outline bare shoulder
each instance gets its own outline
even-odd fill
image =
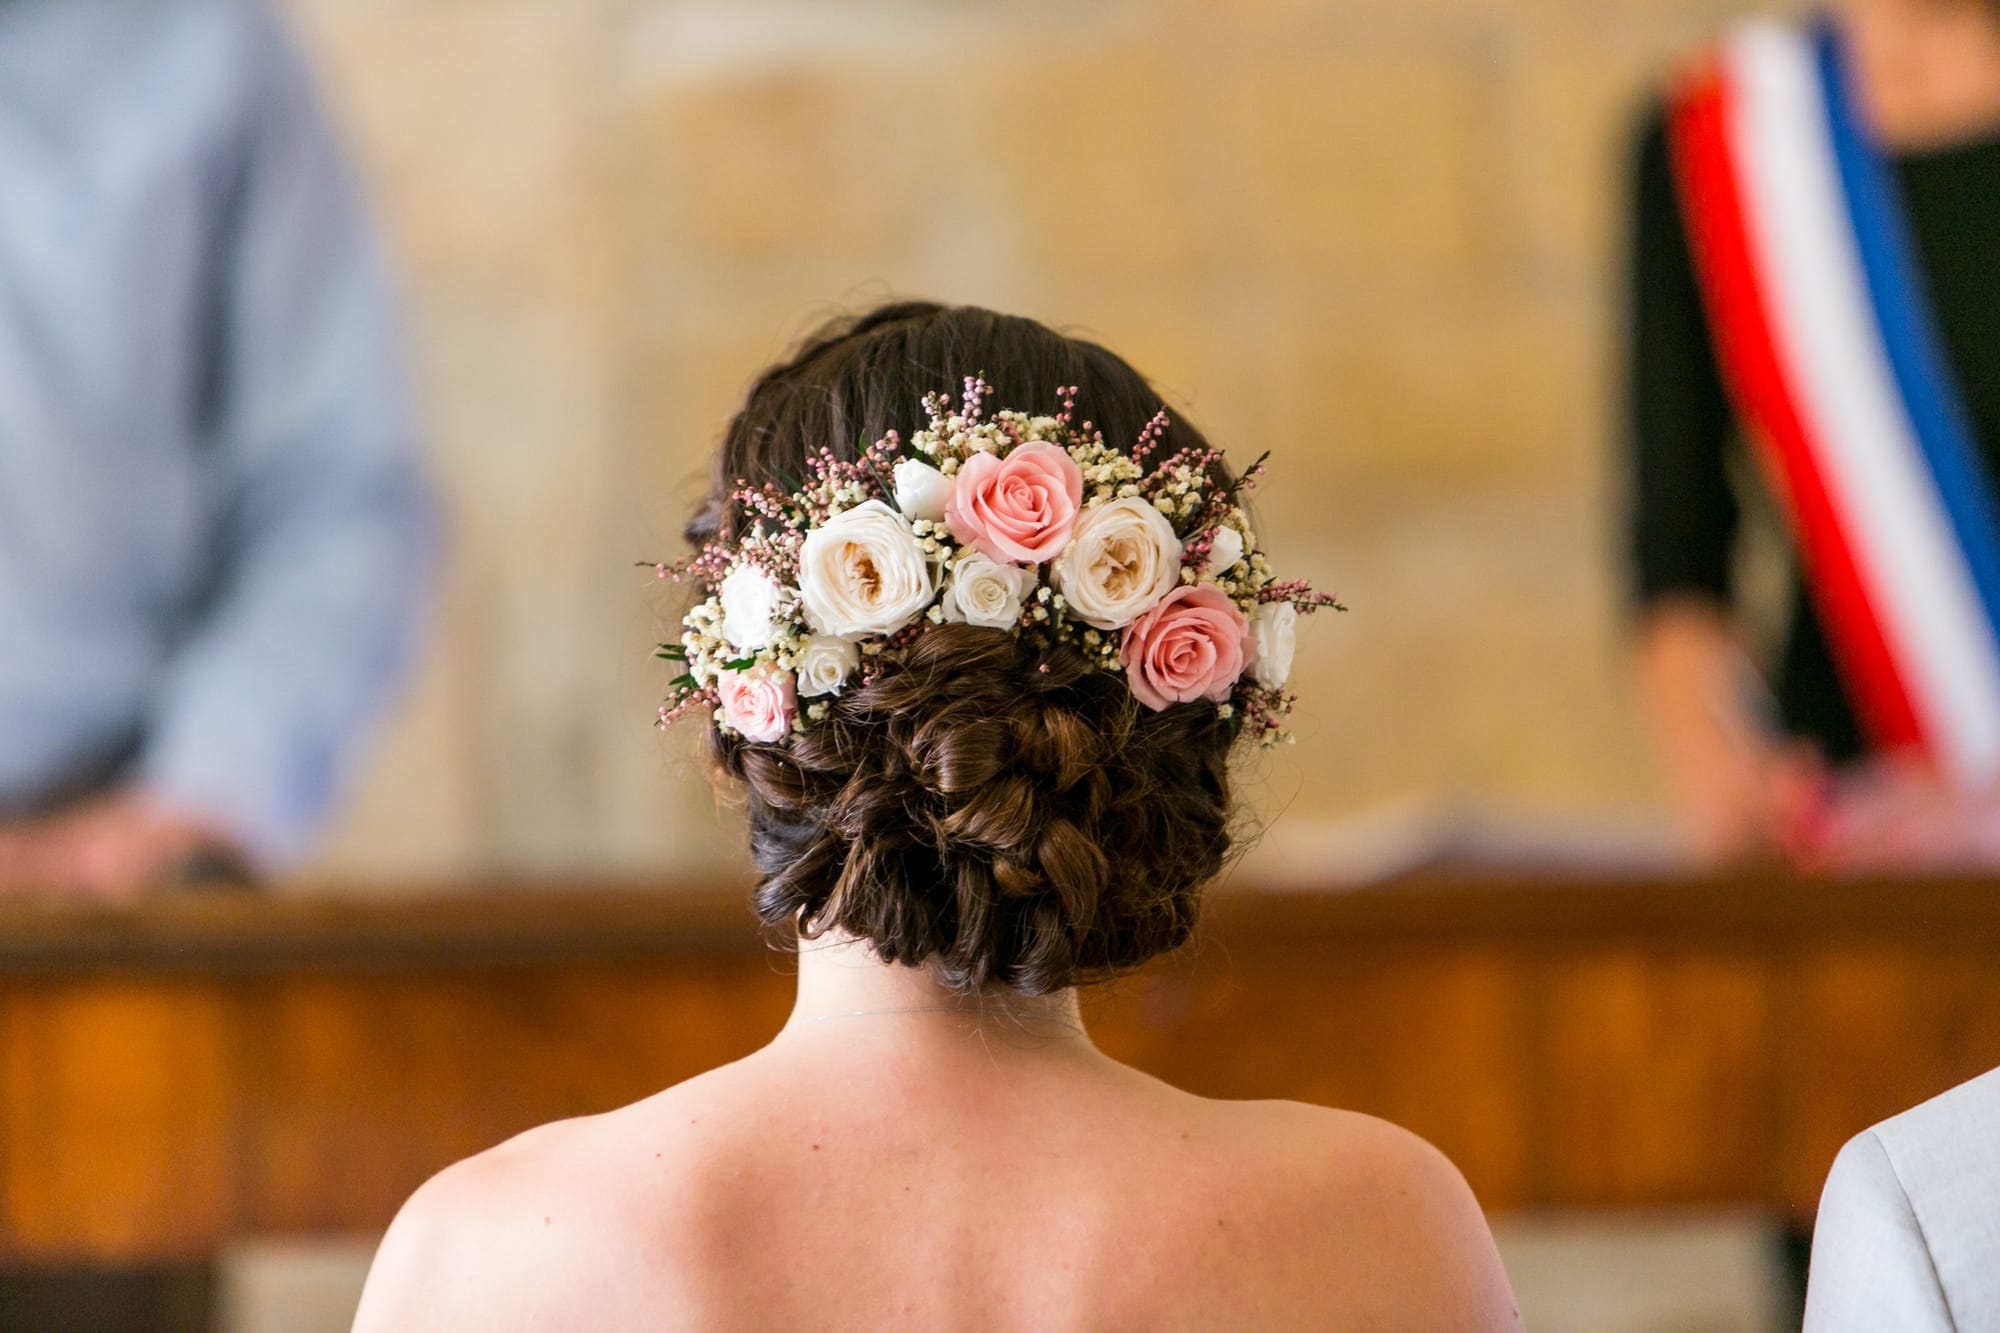
[[[1423,1138],[1389,1121],[1361,1113],[1289,1101],[1237,1103],[1278,1151],[1298,1155],[1339,1179],[1348,1189],[1379,1189],[1398,1194],[1411,1191],[1472,1195],[1452,1162]]]
[[[529,1313],[519,1302],[532,1297],[536,1274],[554,1262],[551,1254],[574,1229],[560,1164],[592,1136],[582,1122],[563,1122],[538,1128],[438,1172],[403,1204],[376,1253],[354,1327],[357,1333],[422,1328],[509,1328],[527,1326]],[[561,1233],[554,1226],[557,1214],[567,1215]]]
[[[1460,1172],[1445,1155],[1416,1134],[1372,1116],[1291,1102],[1233,1103],[1242,1150],[1253,1155],[1278,1212],[1296,1232],[1302,1257],[1340,1291],[1333,1293],[1345,1309],[1367,1311],[1367,1327],[1518,1330],[1520,1323],[1510,1286],[1479,1204]]]
[[[414,1329],[547,1330],[602,1328],[619,1313],[602,1302],[644,1299],[641,1283],[674,1280],[674,1212],[661,1201],[701,1196],[705,1191],[687,1188],[705,1159],[695,1135],[712,1090],[696,1080],[613,1112],[543,1125],[437,1173],[405,1202],[376,1252],[354,1328],[359,1333]],[[643,1264],[634,1252],[635,1236],[648,1242]]]

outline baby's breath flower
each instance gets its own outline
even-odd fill
[[[1113,447],[1089,421],[1075,421],[1075,389],[1058,390],[1064,409],[1059,416],[983,410],[989,390],[982,378],[970,376],[961,403],[942,393],[924,396],[927,424],[904,441],[892,433],[845,462],[826,448],[807,461],[807,479],[793,493],[740,481],[731,499],[752,517],[749,531],[732,544],[711,543],[686,560],[657,568],[661,577],[694,578],[712,589],[729,570],[748,563],[796,595],[801,547],[808,532],[849,510],[894,496],[887,483],[897,460],[921,455],[948,478],[976,451],[1004,455],[1024,442],[1041,441],[1060,447],[1080,472],[1083,509],[1096,509],[1123,500],[1138,500],[1167,518],[1187,542],[1219,525],[1240,534],[1243,556],[1207,577],[1246,617],[1269,613],[1269,604],[1290,603],[1303,612],[1334,604],[1298,580],[1278,583],[1243,510],[1220,480],[1213,450],[1170,449],[1166,413],[1157,414],[1128,451]],[[663,724],[716,703],[716,684],[728,670],[752,670],[801,671],[810,635],[797,604],[780,598],[765,646],[748,654],[722,637],[723,607],[712,595],[684,615],[677,655],[682,666],[659,713]],[[1016,630],[1041,647],[1067,643],[1098,671],[1123,675],[1123,633],[1078,621],[1068,599],[1049,586],[1051,567],[1022,568],[1019,576],[1037,585]],[[915,546],[941,586],[937,597],[892,634],[861,639],[854,647],[869,660],[863,676],[882,670],[881,659],[949,620],[943,600],[945,574],[963,554],[943,521],[916,518],[907,524]],[[1230,701],[1216,705],[1220,718],[1236,719],[1265,746],[1293,740],[1282,726],[1294,700],[1281,690],[1263,690],[1246,674]],[[830,715],[826,700],[802,701],[791,725],[798,732]],[[1182,584],[1197,583],[1204,545],[1193,548],[1197,559],[1173,570]],[[707,709],[726,727],[719,705]],[[1263,471],[1253,466],[1244,484]]]

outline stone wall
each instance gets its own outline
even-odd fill
[[[987,303],[1090,332],[1125,353],[1234,450],[1275,449],[1281,480],[1260,501],[1275,550],[1354,609],[1311,624],[1301,658],[1298,745],[1252,773],[1247,787],[1293,839],[1379,802],[1441,798],[1544,813],[1644,809],[1654,796],[1622,693],[1612,552],[1611,390],[1624,149],[1647,84],[1735,7],[1720,0],[1071,0],[979,5],[932,0],[295,0],[290,4],[403,257],[437,470],[448,493],[456,555],[428,671],[394,724],[322,868],[346,876],[597,870],[711,877],[736,864],[728,825],[677,742],[648,727],[661,676],[647,654],[664,601],[632,561],[671,554],[707,448],[749,377],[826,310],[900,292]]]

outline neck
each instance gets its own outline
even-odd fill
[[[1986,0],[1850,0],[1837,14],[1861,108],[1877,140],[1892,149],[1921,149],[1992,131],[2000,122],[2000,18]]]
[[[788,1040],[841,1041],[852,1039],[856,1029],[892,1029],[900,1035],[950,1041],[973,1037],[988,1045],[993,1037],[1004,1037],[1009,1047],[1093,1049],[1083,1028],[1075,989],[1044,996],[1024,996],[1000,989],[964,996],[942,985],[927,968],[884,963],[864,942],[836,933],[816,940],[801,940],[798,953],[798,987],[794,1009],[780,1035]]]

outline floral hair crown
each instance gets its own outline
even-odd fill
[[[1184,449],[1155,461],[1169,421],[1162,408],[1127,454],[1111,447],[1089,421],[1073,424],[1076,388],[1061,389],[1059,416],[984,411],[987,382],[973,375],[957,405],[942,393],[925,396],[928,426],[904,442],[893,430],[848,463],[822,448],[804,482],[791,491],[740,482],[729,498],[753,516],[745,534],[709,542],[691,558],[654,567],[662,578],[699,580],[713,591],[685,615],[680,643],[660,645],[657,656],[685,664],[659,714],[663,726],[699,708],[712,710],[717,724],[754,742],[777,742],[826,716],[829,697],[878,673],[883,659],[940,623],[964,622],[1079,651],[1096,670],[1124,674],[1134,698],[1153,710],[1206,699],[1270,744],[1281,737],[1294,697],[1286,691],[1298,615],[1339,603],[1302,582],[1275,579],[1238,500],[1264,472],[1262,457],[1234,482],[1223,478],[1217,451]]]

